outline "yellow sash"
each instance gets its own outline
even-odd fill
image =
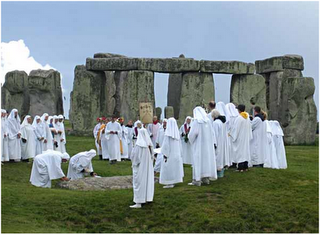
[[[122,155],[123,153],[123,151],[122,140],[120,140],[120,151]]]
[[[99,129],[97,136],[97,142],[99,145],[99,149],[101,149],[101,142],[100,135],[100,131],[104,129],[105,125],[106,124],[102,124],[100,128]]]

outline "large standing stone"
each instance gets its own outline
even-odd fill
[[[120,57],[124,57],[122,58],[126,57],[126,56],[118,54],[108,53],[95,53],[94,56],[94,58],[111,58]]]
[[[151,102],[155,107],[154,88],[154,73],[147,71],[130,71],[128,72],[121,72],[119,75],[115,74],[115,81],[117,85],[116,112],[114,113],[122,115],[126,120],[132,119],[133,120],[139,119],[139,102]]]
[[[255,65],[251,63],[247,63],[238,61],[215,61],[201,60],[200,63],[200,70],[201,72],[212,73],[235,74],[254,74],[255,69]]]
[[[313,78],[288,78],[286,83],[283,85],[284,101],[287,104],[282,106],[284,108],[281,111],[285,112],[286,122],[284,128],[284,139],[286,144],[314,144],[315,140],[317,121],[317,111],[316,106],[314,102],[313,96],[315,89],[314,81]]]
[[[81,134],[88,135],[92,134],[92,130],[96,123],[96,118],[101,116],[101,92],[104,87],[103,85],[105,82],[105,72],[94,72],[86,70],[85,66],[80,65],[75,67],[75,76],[73,86],[73,91],[70,98],[71,102],[71,111],[70,115],[72,118],[70,119],[72,126],[73,134]]]
[[[105,71],[105,82],[102,82],[105,84],[102,84],[102,89],[101,110],[101,114],[102,116],[111,117],[113,114],[115,110],[116,104],[116,84],[114,79],[115,73],[111,71]]]
[[[7,110],[9,111],[14,108],[18,109],[20,116],[26,115],[29,113],[30,103],[28,91],[28,76],[26,72],[22,71],[19,71],[15,70],[17,71],[12,71],[7,73],[5,77],[5,82],[2,88],[2,99],[1,104],[2,108]]]
[[[29,112],[32,116],[37,115],[42,115],[43,113],[47,113],[50,115],[59,114],[63,114],[63,104],[61,82],[60,74],[58,71],[52,70],[34,70],[30,72],[28,85],[29,89],[30,101],[30,107]]]
[[[252,109],[252,102],[255,106],[259,106],[265,111],[267,111],[266,102],[266,89],[265,78],[260,75],[233,75],[231,81],[230,102],[237,104],[244,104],[246,107],[246,111],[252,115],[253,114]]]
[[[255,61],[256,71],[256,73],[268,73],[277,71],[281,71],[285,69],[305,70],[304,69],[304,64],[303,57],[299,55],[286,55],[282,56],[273,57],[263,60],[259,60]]]
[[[203,73],[195,72],[193,73],[187,73],[183,74],[182,79],[182,85],[180,99],[179,123],[180,125],[184,121],[187,116],[193,116],[193,109],[197,106],[205,106],[209,101],[214,100],[215,95],[214,88],[214,84],[213,77],[212,73]]]
[[[174,109],[174,118],[179,119],[180,104],[180,100],[182,84],[182,74],[180,73],[174,73],[169,75],[168,85],[167,100],[167,104],[168,106],[172,106]]]
[[[50,115],[59,114],[63,114],[63,105],[61,83],[60,74],[58,71],[52,70],[35,70],[31,71],[29,76],[23,71],[14,71],[6,73],[5,83],[2,88],[2,107],[5,109],[10,110],[14,108],[18,109],[19,113],[21,117],[28,114],[32,116],[41,115],[46,112]]]

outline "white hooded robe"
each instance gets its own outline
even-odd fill
[[[27,115],[24,119],[21,125],[21,139],[27,139],[25,143],[21,140],[21,156],[23,160],[30,159],[28,158],[33,158],[37,155],[36,152],[36,143],[37,139],[35,133],[35,129],[32,125],[28,123],[27,119],[32,117],[29,115]]]
[[[1,117],[1,161],[5,162],[9,161],[9,150],[8,139],[7,122],[7,117]],[[5,114],[6,114],[6,111],[2,109],[1,112]]]
[[[107,146],[109,158],[110,160],[114,160],[121,161],[120,144],[121,135],[122,131],[121,125],[117,122],[109,122],[106,127],[106,132]],[[116,134],[111,134],[111,131],[116,132],[118,133]]]
[[[189,115],[185,120],[184,124],[180,127],[180,134],[181,138],[182,152],[183,163],[186,164],[192,165],[192,147],[190,142],[189,139],[187,143],[185,140],[186,130],[185,128],[189,129],[191,127],[191,123],[189,124],[187,123],[187,119],[191,119],[191,117]],[[185,136],[182,136],[183,135]]]
[[[93,172],[92,161],[92,159],[96,156],[96,152],[95,150],[91,150],[89,151],[81,152],[77,154],[72,157],[71,158],[69,163],[67,176],[70,180],[74,180],[79,179],[84,177],[85,173],[88,173]]]
[[[14,116],[14,113],[19,111],[16,110],[18,109],[13,109],[10,113],[10,114],[7,120],[8,120],[7,125],[8,137],[8,141],[9,151],[8,149],[9,155],[9,159],[11,160],[20,161],[21,159],[21,138],[18,138],[18,134],[21,133],[20,130],[20,118],[18,114],[16,119]]]
[[[133,201],[136,203],[144,203],[153,201],[154,193],[154,180],[153,157],[153,144],[150,138],[149,134],[146,129],[142,128],[137,131],[139,131],[137,141],[133,150],[132,155],[132,160],[131,158],[132,163],[133,181],[133,188],[134,196]]]

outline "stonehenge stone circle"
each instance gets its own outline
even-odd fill
[[[191,115],[195,106],[206,106],[208,102],[215,99],[213,73],[222,74],[232,74],[232,80],[230,90],[230,101],[236,104],[245,104],[247,113],[253,114],[253,106],[258,105],[267,112],[270,119],[279,121],[284,130],[286,144],[311,144],[315,143],[316,118],[317,112],[313,98],[314,90],[314,79],[303,77],[304,62],[302,56],[296,55],[290,55],[278,56],[255,61],[255,64],[238,61],[220,61],[198,60],[191,58],[187,58],[183,55],[171,58],[138,58],[110,53],[97,53],[91,58],[86,58],[86,66],[76,66],[74,86],[71,96],[70,120],[75,134],[80,133],[92,134],[92,130],[96,122],[96,117],[104,115],[109,117],[113,114],[125,117],[126,120],[138,118],[139,114],[138,107],[140,102],[151,102],[155,107],[154,92],[154,72],[169,73],[169,78],[167,98],[167,106],[164,111],[166,117],[175,117],[179,125],[183,123],[186,116]],[[154,115],[160,116],[159,110],[154,109]]]
[[[28,114],[32,116],[39,115],[46,113],[50,115],[63,114],[63,105],[60,72],[51,69],[49,70],[34,70],[30,72],[29,77],[25,71],[12,71],[7,73],[5,77],[5,82],[2,88],[2,108],[9,111],[14,108],[18,109],[21,117],[22,117]]]

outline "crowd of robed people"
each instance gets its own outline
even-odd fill
[[[222,177],[225,169],[232,168],[239,172],[246,172],[251,167],[261,167],[279,169],[283,169],[287,167],[285,151],[283,140],[283,132],[278,121],[271,121],[267,119],[267,114],[258,106],[254,106],[252,116],[245,111],[245,106],[240,104],[236,107],[232,102],[225,105],[222,101],[217,103],[211,101],[206,109],[199,106],[193,110],[193,117],[188,116],[182,126],[178,128],[177,122],[174,118],[164,119],[160,123],[155,115],[151,124],[143,124],[139,119],[133,123],[132,119],[124,126],[124,118],[113,117],[109,118],[102,117],[97,119],[98,122],[93,131],[97,151],[93,150],[78,153],[70,158],[65,149],[66,138],[63,123],[63,116],[55,116],[51,117],[44,113],[42,117],[36,116],[32,122],[31,116],[25,116],[21,125],[17,109],[13,109],[7,118],[6,110],[2,110],[2,160],[26,161],[30,158],[34,158],[30,181],[33,185],[41,187],[51,187],[51,180],[55,179],[70,180],[81,178],[87,175],[98,177],[93,169],[91,160],[98,154],[101,160],[109,160],[111,164],[124,160],[132,160],[134,204],[131,208],[141,208],[142,204],[153,201],[155,175],[160,172],[159,181],[166,188],[173,188],[175,184],[183,182],[184,172],[183,164],[188,164],[192,166],[192,181],[187,185],[196,186],[206,185],[213,181]],[[61,168],[61,162],[65,162],[70,159],[67,176],[65,176]]]
[[[175,184],[183,182],[184,172],[183,164],[188,164],[192,166],[192,181],[188,185],[201,186],[222,177],[225,169],[232,168],[241,173],[248,171],[250,167],[261,167],[279,169],[286,169],[287,165],[283,137],[283,132],[278,121],[271,121],[267,119],[267,114],[258,106],[253,107],[251,115],[245,111],[245,106],[240,104],[236,107],[232,102],[225,105],[222,101],[217,103],[211,101],[208,106],[207,111],[200,106],[193,109],[193,117],[188,116],[183,124],[179,129],[175,118],[163,119],[161,124],[155,115],[152,124],[143,124],[139,119],[135,123],[131,120],[124,126],[124,119],[114,116],[110,119],[103,117],[97,119],[98,122],[93,131],[98,154],[101,160],[109,160],[111,164],[127,159],[132,160],[134,200],[135,204],[131,208],[140,208],[142,204],[153,201],[154,189],[154,176],[160,172],[159,181],[166,188],[173,188]]]

